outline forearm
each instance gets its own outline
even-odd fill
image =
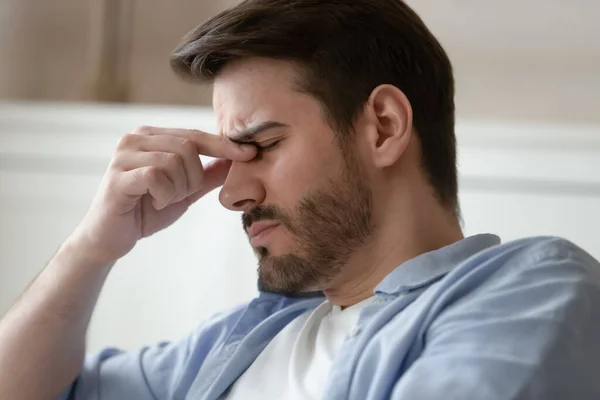
[[[248,162],[257,156],[255,145],[242,146],[218,136],[196,131],[142,127],[123,137],[118,146],[89,209],[71,237],[61,248],[50,263],[26,291],[0,323],[0,399],[21,400],[39,400],[52,399],[71,384],[81,370],[85,354],[85,337],[90,318],[104,282],[114,262],[129,252],[139,240],[168,227],[181,217],[191,204],[210,191],[224,184],[232,161]],[[199,159],[200,154],[216,158],[220,161],[204,167]]]
[[[52,399],[71,384],[81,369],[85,354],[85,337],[90,318],[104,282],[112,266],[94,261],[89,255],[78,250],[78,246],[69,239],[59,250],[45,269],[24,293],[0,323],[0,398],[16,400],[39,400]]]

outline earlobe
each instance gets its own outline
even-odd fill
[[[370,138],[373,161],[376,167],[381,168],[385,168],[395,164],[404,153],[411,139],[412,125],[412,109],[409,101],[402,91],[396,87],[391,85],[381,85],[374,89],[367,104],[371,107],[370,112],[375,129],[373,131],[373,137]]]

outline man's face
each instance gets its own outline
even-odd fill
[[[296,90],[297,71],[291,63],[267,59],[256,58],[239,61],[227,67],[215,81],[213,102],[218,121],[220,134],[233,140],[254,143],[259,149],[257,157],[249,162],[240,163],[234,162],[220,194],[221,203],[227,208],[243,212],[243,226],[259,259],[259,283],[263,290],[289,293],[324,289],[331,280],[336,277],[353,252],[365,242],[371,232],[372,199],[365,173],[353,144],[348,143],[342,152],[337,136],[325,119],[321,104],[312,97]]]

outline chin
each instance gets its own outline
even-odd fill
[[[322,269],[322,263],[312,259],[303,257],[293,253],[277,255],[270,254],[268,249],[264,249],[259,257],[258,275],[259,279],[259,289],[265,291],[289,294],[296,293],[312,292],[324,286],[324,282],[327,282],[331,277],[327,272],[333,272]]]

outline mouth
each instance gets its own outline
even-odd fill
[[[280,223],[272,221],[261,221],[252,224],[247,230],[247,233],[250,239],[251,244],[254,248],[258,247],[263,246],[267,243],[268,239],[272,232],[276,230],[280,225]]]

